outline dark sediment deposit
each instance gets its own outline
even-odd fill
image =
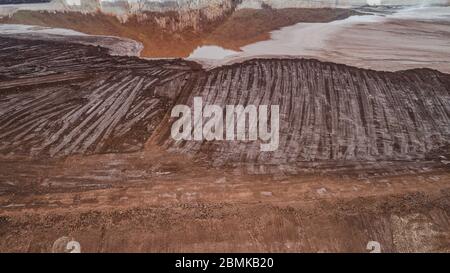
[[[57,156],[114,152],[139,151],[150,138],[165,147],[190,153],[205,153],[218,162],[251,162],[275,164],[325,160],[330,161],[356,160],[361,161],[388,160],[417,160],[447,155],[450,138],[450,75],[427,69],[420,69],[395,72],[379,72],[330,63],[301,59],[258,59],[205,71],[194,63],[178,60],[147,61],[136,58],[110,56],[101,48],[68,44],[32,41],[21,43],[13,39],[1,39],[1,84],[0,151],[4,154],[17,154],[35,156]],[[280,105],[280,143],[278,151],[261,153],[257,142],[220,142],[213,145],[205,141],[175,142],[170,138],[170,111],[175,104],[192,104],[194,96],[201,96],[206,104],[224,105]]]
[[[208,70],[195,63],[182,60],[145,60],[134,57],[112,56],[104,48],[70,43],[20,39],[1,37],[0,43],[0,251],[50,251],[52,243],[60,236],[73,236],[80,242],[84,251],[94,252],[125,251],[278,251],[340,251],[365,252],[367,241],[380,241],[383,252],[449,251],[450,135],[450,75],[435,70],[421,69],[393,72],[376,71],[306,59],[256,59]],[[258,142],[240,141],[174,141],[170,136],[172,106],[179,104],[192,105],[194,96],[201,96],[205,104],[280,105],[280,143],[277,152],[261,152]]]

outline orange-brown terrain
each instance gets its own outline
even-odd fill
[[[262,9],[258,10],[246,9],[233,10],[236,7],[224,7],[217,16],[208,16],[208,10],[193,10],[182,12],[169,11],[164,13],[154,12],[146,12],[130,15],[126,21],[115,15],[99,12],[93,13],[34,11],[18,11],[11,16],[0,18],[0,24],[21,24],[70,29],[93,35],[108,35],[129,38],[141,42],[144,47],[141,53],[141,57],[188,57],[193,50],[202,45],[219,45],[225,48],[239,51],[240,47],[262,40],[270,39],[270,31],[300,22],[327,22],[348,17],[358,13],[352,10],[327,8],[319,9],[296,9],[292,8],[280,9]]]
[[[450,92],[450,75],[429,69],[383,72],[306,59],[256,59],[208,70],[195,63],[182,60],[145,60],[134,57],[112,56],[103,48],[60,41],[28,40],[2,36],[0,43],[0,252],[51,252],[54,241],[66,235],[80,242],[82,252],[223,252],[365,252],[368,241],[379,241],[382,252],[450,252]],[[208,104],[280,104],[280,145],[276,152],[260,152],[258,143],[242,141],[229,142],[175,141],[170,137],[170,111],[175,104],[191,105],[193,96],[201,96]]]

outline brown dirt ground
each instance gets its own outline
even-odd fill
[[[75,156],[64,159],[32,161],[20,159],[2,158],[1,171],[3,184],[0,200],[0,252],[50,252],[53,242],[61,236],[71,236],[81,243],[82,252],[268,252],[365,252],[368,241],[379,241],[383,252],[450,252],[449,211],[450,173],[448,168],[436,162],[406,163],[391,163],[367,170],[360,166],[352,169],[315,171],[292,175],[282,173],[254,175],[243,169],[227,168],[209,168],[198,159],[167,153],[155,148],[140,153]],[[15,185],[4,183],[19,172],[23,181]]]

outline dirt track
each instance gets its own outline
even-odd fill
[[[236,252],[368,252],[365,247],[370,240],[380,242],[383,252],[449,252],[450,177],[448,168],[433,168],[433,164],[414,170],[407,164],[375,171],[289,175],[249,175],[234,169],[214,169],[201,167],[192,160],[172,155],[145,152],[131,155],[104,155],[67,159],[51,170],[45,171],[35,183],[18,185],[0,196],[0,252],[50,252],[54,241],[63,236],[73,237],[81,244],[83,252],[221,252],[225,251]],[[35,165],[22,162],[11,165],[25,168],[21,175],[26,176]],[[143,179],[142,172],[152,174]]]

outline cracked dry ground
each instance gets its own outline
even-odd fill
[[[57,42],[32,41],[1,37],[0,45],[0,252],[50,252],[55,239],[68,235],[80,242],[83,252],[168,252],[226,251],[323,252],[337,251],[366,252],[367,241],[379,241],[384,252],[450,251],[450,144],[450,75],[425,68],[392,73],[360,69],[342,65],[302,59],[265,60],[259,59],[205,71],[195,63],[178,60],[150,61],[132,57],[111,56],[102,48]],[[174,104],[192,104],[193,96],[201,96],[207,104],[280,104],[280,147],[276,152],[260,153],[258,142],[174,142],[170,137],[170,110]]]

